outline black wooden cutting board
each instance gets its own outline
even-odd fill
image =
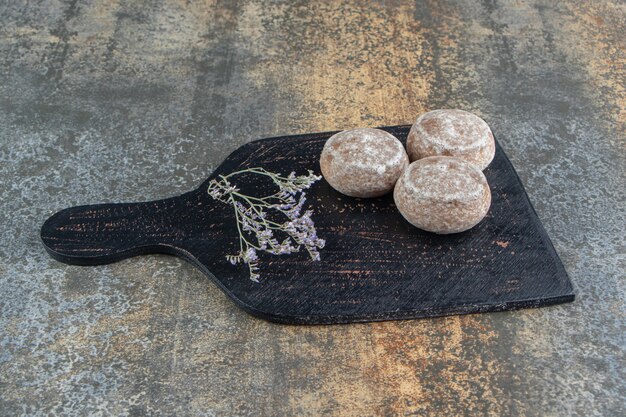
[[[494,161],[485,171],[492,193],[492,206],[486,218],[470,231],[454,235],[438,235],[418,230],[405,221],[396,209],[391,195],[373,199],[351,198],[335,192],[323,178],[307,190],[307,207],[312,209],[318,235],[327,241],[319,261],[313,261],[304,251],[288,255],[260,254],[260,282],[250,281],[247,265],[228,263],[226,255],[238,252],[239,241],[233,209],[207,195],[207,187],[210,179],[245,168],[260,167],[272,172],[305,174],[309,169],[319,174],[318,158],[325,142],[334,132],[263,139],[248,143],[232,153],[198,189],[177,197],[149,202],[93,205],[68,208],[57,213],[44,222],[40,236],[52,258],[69,264],[90,265],[109,263],[140,254],[163,253],[179,256],[202,270],[240,307],[253,315],[276,322],[298,324],[338,323],[416,318],[537,307],[573,301],[574,295],[571,283],[509,160],[498,144]],[[260,179],[258,183],[237,184],[252,193],[263,195],[274,192],[272,184]],[[382,128],[405,142],[409,125]],[[254,176],[245,176],[250,181],[256,181]]]

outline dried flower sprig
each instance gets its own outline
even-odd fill
[[[260,168],[250,168],[223,175],[210,181],[207,193],[214,199],[232,205],[235,213],[237,228],[239,235],[240,251],[235,255],[226,255],[227,260],[234,265],[242,262],[248,265],[251,280],[259,283],[258,251],[279,255],[298,252],[303,245],[313,260],[320,260],[319,250],[325,246],[325,240],[318,237],[312,217],[312,210],[302,211],[306,200],[305,190],[321,178],[309,170],[308,175],[298,176],[292,171],[287,177]],[[268,177],[279,189],[276,193],[263,197],[256,197],[244,194],[229,180],[240,174],[256,174]],[[280,234],[287,237],[279,243]]]

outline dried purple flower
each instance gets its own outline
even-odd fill
[[[311,219],[312,211],[308,210],[301,214],[306,201],[305,190],[321,178],[309,170],[308,175],[298,176],[292,171],[287,177],[259,168],[248,168],[211,180],[208,187],[208,194],[214,199],[230,205],[234,208],[239,235],[240,251],[235,255],[226,255],[226,258],[233,266],[241,262],[248,264],[251,280],[258,282],[260,278],[258,263],[258,251],[279,255],[298,252],[302,245],[306,248],[312,260],[320,261],[319,249],[324,247],[325,241],[317,236],[313,220]],[[280,189],[274,194],[263,197],[256,197],[243,194],[240,190],[229,182],[229,178],[246,173],[268,176]],[[274,233],[282,233],[288,235],[280,244]],[[271,211],[276,215],[269,218],[267,213]],[[281,222],[276,219],[281,217],[285,220]],[[297,193],[301,193],[297,199]]]

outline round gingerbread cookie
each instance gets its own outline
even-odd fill
[[[369,128],[360,128],[340,132],[330,137],[325,144],[321,154],[320,161],[321,172],[326,180],[334,189],[348,196],[365,198],[381,196],[391,191],[400,176],[409,163],[409,159],[401,142],[394,136],[382,130]]]
[[[477,166],[480,170],[484,170],[491,162],[495,153],[495,142],[491,130],[485,121],[476,115],[462,110],[444,109],[431,111],[420,116],[412,126],[407,139],[407,150],[410,160],[414,161],[431,156],[452,156],[460,158]]]
[[[491,202],[490,188],[484,175],[476,166],[465,161],[454,157],[435,156],[421,159],[411,163],[397,182],[393,194],[395,203],[402,216],[413,225],[424,230],[440,234],[458,233],[470,229],[480,222],[488,212]]]

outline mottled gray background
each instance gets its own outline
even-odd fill
[[[473,1],[178,1],[0,1],[0,393],[0,415],[172,415],[217,416],[366,415],[617,416],[626,414],[625,342],[626,84],[625,55],[626,8],[621,0],[553,2],[549,0]],[[156,199],[192,190],[232,151],[245,142],[267,136],[412,122],[420,112],[441,107],[463,108],[485,117],[514,164],[579,294],[575,303],[537,310],[384,323],[309,327],[281,326],[255,319],[241,311],[197,270],[172,256],[145,256],[102,267],[66,266],[47,257],[37,232],[45,218],[66,205]]]

